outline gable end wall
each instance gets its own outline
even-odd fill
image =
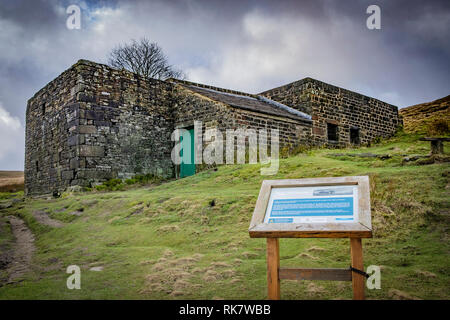
[[[311,114],[313,122],[312,135],[313,139],[313,143],[317,145],[326,144],[330,146],[348,146],[350,143],[350,128],[359,128],[359,139],[361,144],[369,143],[378,137],[388,137],[394,135],[401,122],[398,113],[397,107],[373,98],[369,97],[319,81],[309,78],[304,79],[275,89],[266,91],[260,94],[269,98],[291,106],[301,111]],[[328,141],[327,127],[327,123],[338,125],[338,141],[335,143]]]
[[[170,136],[173,129],[173,118],[171,106],[172,84],[156,80],[144,80],[130,72],[114,70],[104,65],[81,60],[42,89],[28,102],[26,124],[25,189],[27,195],[48,194],[64,190],[70,186],[92,186],[112,178],[129,178],[137,174],[149,173],[160,176],[169,177],[173,176],[173,167],[170,156],[171,149]],[[45,113],[42,107],[45,102]]]

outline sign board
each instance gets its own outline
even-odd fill
[[[267,223],[338,223],[357,222],[358,218],[358,188],[356,184],[352,186],[337,186],[329,187],[325,186],[309,187],[275,188],[271,190],[271,192],[264,222]]]
[[[262,184],[249,229],[250,237],[259,238],[267,238],[267,271],[268,299],[280,299],[280,279],[301,280],[321,280],[352,281],[354,299],[365,299],[364,288],[365,281],[363,263],[362,238],[372,238],[369,178],[365,176],[352,176],[350,177],[338,177],[282,180],[265,180]],[[280,268],[279,238],[291,238],[317,237],[326,238],[350,238],[351,258],[351,267],[347,269]]]
[[[349,177],[312,178],[308,179],[264,180],[256,204],[249,231],[251,237],[271,237],[275,238],[292,237],[351,237],[366,238],[372,236],[370,205],[369,180],[367,176],[355,176]]]

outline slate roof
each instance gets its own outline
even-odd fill
[[[297,110],[260,96],[237,91],[219,88],[180,80],[169,79],[192,91],[213,100],[229,105],[229,106],[242,109],[266,114],[270,115],[279,116],[299,121],[311,122],[311,117],[308,115]]]

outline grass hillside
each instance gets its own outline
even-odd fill
[[[266,272],[265,239],[250,239],[247,231],[262,180],[273,179],[358,175],[370,175],[372,213],[374,238],[363,240],[365,266],[381,265],[381,290],[366,290],[367,299],[450,299],[450,256],[449,219],[450,167],[448,162],[421,165],[421,160],[404,162],[405,155],[425,155],[429,153],[429,143],[418,141],[419,135],[401,135],[368,148],[341,150],[315,150],[281,160],[278,175],[261,177],[258,165],[223,166],[186,178],[158,185],[111,192],[92,192],[65,194],[59,199],[26,199],[0,211],[0,246],[5,252],[14,247],[8,216],[15,216],[24,220],[33,233],[35,249],[30,270],[14,282],[0,286],[0,299],[266,299]],[[281,267],[348,267],[350,263],[349,239],[280,239]],[[295,281],[281,280],[281,299],[352,299],[351,282],[311,281]],[[68,265],[78,265],[81,269],[81,290],[68,290],[66,286]],[[359,157],[341,154],[370,153],[389,157]],[[46,225],[42,215],[60,224]],[[5,265],[0,277],[7,278]]]
[[[398,110],[403,119],[404,125],[404,131],[410,133],[415,133],[431,135],[449,135],[450,121],[450,95],[443,98],[427,103],[419,104]]]

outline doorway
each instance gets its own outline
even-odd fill
[[[350,128],[350,140],[351,144],[356,144],[356,145],[360,144],[360,135],[359,128]]]
[[[181,159],[180,168],[180,178],[193,175],[196,173],[195,158],[194,127],[189,129],[183,130],[180,136],[180,142],[181,146],[180,155]]]

